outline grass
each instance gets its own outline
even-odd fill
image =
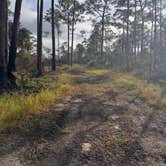
[[[132,75],[124,73],[116,72],[108,70],[100,69],[89,69],[84,66],[74,65],[72,69],[67,66],[63,66],[58,69],[58,75],[53,74],[49,73],[39,78],[27,79],[24,83],[25,88],[23,92],[15,92],[8,94],[7,93],[0,97],[0,132],[9,128],[14,128],[21,124],[22,122],[35,115],[40,114],[44,111],[48,109],[62,94],[67,93],[70,95],[78,95],[83,94],[92,96],[102,98],[113,96],[114,94],[119,97],[123,97],[125,100],[132,101],[138,99],[147,104],[151,106],[166,108],[166,95],[163,96],[161,87],[157,85],[149,84],[142,80],[138,79]],[[74,80],[79,78],[83,75],[86,78],[106,75],[108,76],[107,80],[103,80],[100,84],[93,84],[93,86],[87,82],[81,84],[77,84]],[[26,92],[26,88],[31,89]],[[109,90],[111,94],[106,94]]]
[[[158,84],[148,83],[145,81],[140,79],[129,73],[124,73],[112,71],[104,70],[100,70],[100,72],[96,72],[99,74],[101,71],[101,75],[105,73],[107,75],[109,75],[109,83],[103,83],[103,86],[105,89],[108,88],[113,92],[118,95],[120,95],[126,98],[127,101],[127,99],[132,100],[139,99],[143,102],[149,105],[149,106],[161,108],[166,108],[166,98],[165,87],[161,86]]]
[[[117,92],[117,93],[122,94],[127,98],[130,98],[131,100],[135,99],[139,99],[143,101],[149,105],[152,106],[156,106],[160,104],[161,96],[162,92],[162,88],[159,85],[149,84],[142,80],[138,79],[135,77],[134,76],[125,74],[126,75],[119,74],[119,76],[115,77],[113,81],[112,82],[112,89]]]
[[[76,65],[77,66],[73,66],[72,71],[80,71],[85,74],[84,75],[84,79],[92,77],[92,78],[98,76],[104,76],[102,75],[108,76],[108,79],[104,80],[99,84],[93,84],[93,86],[92,86],[87,82],[79,85],[80,92],[81,90],[83,94],[87,93],[89,95],[93,95],[100,98],[106,96],[105,92],[108,92],[108,89],[113,93],[124,98],[129,101],[133,101],[137,99],[141,100],[141,102],[143,102],[151,106],[160,107],[158,108],[166,107],[166,95],[163,95],[164,89],[160,86],[155,84],[149,83],[145,81],[140,79],[129,73],[122,73],[117,71],[113,71],[104,69],[96,69],[88,68],[80,66]],[[74,75],[67,73],[68,74],[65,73],[62,78],[67,82],[73,84],[73,79],[77,79],[80,75]]]
[[[44,111],[48,109],[50,105],[54,103],[67,89],[67,86],[63,85],[59,85],[53,90],[42,90],[38,93],[36,94],[32,94],[26,95],[18,93],[7,94],[2,96],[0,99],[0,111],[1,109],[0,116],[0,131],[2,131],[9,128],[14,128],[18,126],[19,124],[27,119],[32,116],[39,114]]]
[[[147,107],[146,111],[139,106],[143,105],[152,107],[153,108],[159,107],[165,110],[166,106],[166,95],[163,94],[163,89],[159,85],[149,84],[145,81],[139,79],[129,73],[122,73],[109,70],[99,69],[90,69],[83,66],[74,65],[72,69],[67,66],[65,66],[58,68],[58,74],[49,73],[39,78],[35,78],[24,82],[25,89],[26,87],[34,89],[26,91],[14,92],[10,94],[5,94],[0,97],[0,133],[5,130],[10,129],[8,130],[14,129],[28,138],[28,136],[34,139],[35,137],[40,138],[56,132],[59,128],[56,123],[56,117],[53,111],[47,111],[63,94],[77,97],[80,95],[88,96],[87,99],[94,97],[105,103],[105,101],[112,103],[109,107],[105,106],[103,114],[108,112],[108,115],[119,115],[118,119],[114,120],[110,118],[106,121],[93,129],[89,134],[85,135],[84,142],[88,142],[92,144],[93,151],[89,154],[100,159],[103,157],[105,162],[122,165],[127,162],[128,165],[131,165],[129,161],[138,163],[137,159],[144,160],[145,152],[139,142],[135,141],[136,131],[135,123],[133,123],[134,118],[127,116],[133,112],[137,116],[134,108],[128,108],[128,105],[133,104],[144,112],[149,111]],[[74,80],[84,78],[85,80],[91,78],[98,78],[102,80],[100,83],[91,84],[87,82],[78,83]],[[34,157],[46,151],[47,154],[47,144],[39,144],[39,151],[32,155]],[[28,148],[26,156],[31,155]],[[107,76],[106,79],[102,79],[102,75]],[[120,130],[116,130],[115,126],[119,126]],[[3,140],[5,134],[2,134]],[[34,90],[38,88],[38,92]],[[164,122],[164,116],[162,117]],[[1,133],[0,138],[1,140]]]

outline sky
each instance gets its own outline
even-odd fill
[[[34,35],[35,37],[36,35],[36,22],[37,18],[36,9],[36,0],[23,0],[21,15],[21,26],[25,27],[31,31]],[[80,42],[81,42],[83,38],[81,37],[80,32],[82,30],[87,31],[87,35],[86,36],[87,38],[92,28],[91,24],[92,23],[87,21],[87,22],[82,23],[78,23],[76,26],[76,32],[74,45],[75,45]],[[44,47],[50,48],[51,50],[51,33],[46,37],[44,34],[43,43]],[[59,42],[63,43],[67,38],[67,34],[66,25],[62,25],[61,28],[62,33],[61,37],[61,41]],[[44,10],[45,12],[50,8],[51,4],[51,0],[44,0]],[[51,28],[49,23],[44,22],[44,32],[51,32]],[[10,10],[14,11],[15,4],[15,0],[11,0]],[[84,0],[79,0],[80,2],[84,2]]]

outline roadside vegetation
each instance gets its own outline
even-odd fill
[[[58,70],[59,74],[55,75],[54,73],[48,73],[45,75],[38,78],[33,78],[23,81],[24,83],[20,82],[20,90],[2,94],[4,95],[0,97],[0,110],[2,110],[0,113],[0,130],[1,132],[7,129],[16,128],[22,125],[23,122],[26,121],[34,116],[41,114],[45,111],[49,109],[52,104],[53,104],[59,99],[66,94],[74,96],[84,94],[96,97],[100,99],[104,98],[108,98],[113,101],[117,96],[131,103],[135,101],[146,103],[150,106],[161,108],[166,106],[166,97],[164,94],[165,88],[162,88],[158,85],[150,84],[145,81],[141,80],[137,78],[131,74],[124,73],[103,69],[96,69],[88,68],[85,66],[76,65],[72,68],[66,65],[67,66],[59,67]],[[109,95],[105,95],[104,91],[109,91]]]

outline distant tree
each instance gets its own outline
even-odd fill
[[[19,48],[19,53],[22,52],[27,52],[31,53],[33,50],[35,42],[35,40],[32,34],[32,32],[27,29],[23,27],[19,29],[17,40],[18,50]]]
[[[141,49],[140,53],[141,57],[143,53],[144,41],[144,30],[145,24],[144,26],[145,22],[145,15],[144,11],[146,7],[147,3],[147,0],[139,0],[140,6],[141,20]]]
[[[94,27],[94,28],[91,33],[90,38],[89,36],[87,47],[87,51],[86,55],[90,58],[98,56],[101,52],[100,53],[101,49],[100,51],[101,45],[101,39],[100,26],[99,24],[95,24]]]
[[[95,19],[100,21],[98,22],[101,23],[101,42],[100,55],[103,56],[104,42],[104,33],[105,29],[106,19],[110,19],[111,12],[112,8],[111,10],[111,5],[113,1],[111,0],[86,0],[86,2],[85,2],[88,13],[93,15],[97,18]]]
[[[83,63],[83,57],[85,53],[85,49],[83,45],[84,44],[80,44],[80,43],[76,45],[75,54],[75,62],[80,64]]]
[[[55,24],[57,31],[57,53],[58,51],[57,56],[59,61],[60,59],[60,37],[61,33],[60,26],[61,28],[60,20],[58,20],[59,17],[57,16],[57,22]],[[56,15],[58,15],[59,12],[57,12]]]
[[[80,1],[77,0],[59,0],[56,6],[56,12],[55,12],[57,16],[56,18],[57,20],[56,25],[57,29],[57,33],[61,34],[60,33],[60,31],[58,31],[58,30],[60,26],[59,22],[63,20],[63,21],[67,26],[67,35],[68,53],[68,63],[70,63],[72,65],[73,50],[74,46],[74,37],[75,25],[77,22],[82,20],[82,15],[84,11],[84,5],[78,2]],[[71,45],[70,42],[70,36],[71,38]],[[71,46],[71,53],[70,50],[70,44]],[[71,37],[70,35],[71,33]]]
[[[71,20],[72,28],[72,35],[71,39],[72,37],[71,42],[71,57],[70,61],[71,67],[73,62],[73,58],[74,42],[74,37],[75,25],[78,21],[79,22],[83,21],[83,17],[82,15],[84,12],[84,5],[80,3],[78,2],[80,1],[74,0],[73,0],[72,13],[72,22]]]
[[[59,40],[61,32],[60,29],[61,24],[63,24],[63,23],[67,25],[67,34],[68,50],[68,62],[69,64],[70,56],[70,29],[72,17],[72,9],[71,11],[72,5],[72,0],[60,0],[56,1],[54,9],[54,22],[57,33],[58,49],[58,56],[59,58],[60,47],[59,43],[60,39]],[[45,20],[50,23],[52,23],[51,19],[53,10],[52,9],[52,8],[48,10],[45,16]]]
[[[62,43],[62,45],[60,47],[61,61],[61,62],[66,64],[67,62],[68,64],[68,44],[69,43],[66,42]]]

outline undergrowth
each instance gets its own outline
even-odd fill
[[[55,89],[49,90],[45,89],[47,90],[42,89],[39,93],[35,94],[30,94],[26,95],[18,93],[6,94],[0,97],[0,131],[2,131],[8,128],[13,128],[18,126],[19,124],[20,123],[26,119],[37,114],[39,114],[43,111],[47,110],[49,106],[55,102],[67,89],[67,86],[63,85],[57,85]]]
[[[159,85],[149,84],[144,81],[137,78],[129,74],[117,72],[112,71],[103,69],[89,69],[84,66],[74,65],[72,69],[68,66],[59,67],[57,75],[49,73],[39,78],[30,80],[26,79],[23,83],[23,88],[26,88],[18,92],[13,92],[9,94],[3,94],[0,98],[0,132],[6,129],[11,128],[17,127],[20,123],[26,119],[42,112],[46,110],[63,94],[67,93],[70,95],[78,95],[83,94],[98,97],[101,99],[106,96],[111,97],[121,96],[126,99],[124,100],[133,101],[138,99],[144,102],[151,106],[166,108],[166,95],[161,93],[163,90]],[[84,79],[92,77],[101,78],[95,76],[99,76],[105,75],[109,76],[99,84],[97,83],[92,85],[87,82],[78,84],[73,80],[80,78],[81,75]],[[109,90],[111,94],[106,94]]]
[[[84,75],[84,80],[88,80],[80,84],[79,87],[83,94],[87,93],[89,95],[93,95],[100,98],[105,97],[107,92],[110,90],[111,92],[112,93],[108,95],[116,94],[117,96],[121,96],[126,100],[130,102],[135,100],[139,100],[144,103],[148,104],[149,106],[161,108],[166,107],[166,98],[165,89],[159,85],[157,84],[148,83],[145,81],[140,79],[129,73],[122,73],[117,71],[102,69],[95,69],[83,67],[81,65],[80,69],[78,65],[72,68],[72,71],[77,70],[81,71]],[[104,75],[109,77],[105,79],[107,80],[101,80],[100,84],[94,83],[92,87],[88,82],[89,78],[94,77],[101,79],[100,78],[95,76],[102,76]],[[65,74],[63,78],[64,81],[65,79],[65,82],[69,82],[73,84],[73,79],[79,79],[79,75]]]

